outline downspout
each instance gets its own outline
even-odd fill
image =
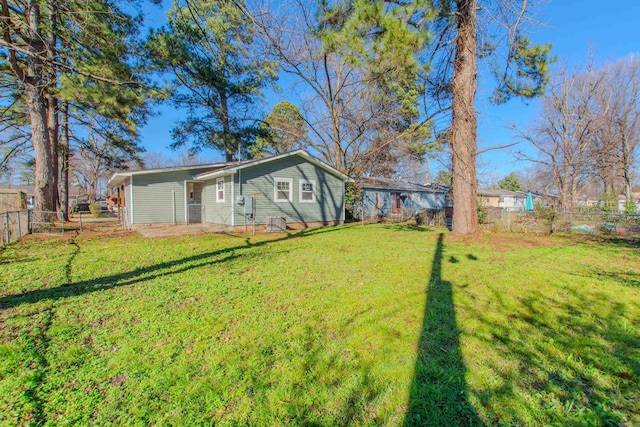
[[[342,187],[343,189],[343,195],[342,199],[343,201],[341,222],[345,224],[346,216],[346,187],[347,181],[345,180]],[[363,204],[362,215],[364,220],[364,202]]]
[[[133,175],[131,175],[130,180],[130,194],[131,192],[130,201],[131,201],[130,206],[131,207],[130,212],[130,224],[133,225],[134,223],[134,190],[133,179]]]
[[[176,192],[174,191],[172,191],[172,207],[173,221],[173,225],[176,225]]]
[[[230,199],[231,207],[231,226],[234,227],[235,225],[235,197],[234,188],[235,174],[236,173],[232,174],[231,185],[231,195]]]
[[[184,205],[185,219],[185,224],[187,225],[189,224],[188,217],[188,213],[187,194],[187,180],[185,180],[183,184]]]

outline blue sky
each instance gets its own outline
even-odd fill
[[[535,43],[553,43],[553,53],[559,61],[552,66],[552,70],[565,63],[570,69],[584,67],[590,55],[599,63],[622,58],[634,52],[640,54],[640,0],[620,0],[609,3],[593,0],[553,0],[539,6],[536,13],[543,25],[533,29],[530,35]],[[491,86],[491,76],[480,74],[477,104],[479,121],[478,142],[480,148],[514,143],[516,132],[510,129],[513,125],[525,131],[531,125],[537,116],[540,106],[539,100],[528,101],[514,100],[500,106],[491,106],[487,100]],[[171,142],[170,130],[180,117],[173,107],[159,108],[159,115],[151,118],[141,130],[141,145],[148,151],[158,151],[170,156],[176,155],[168,147]],[[482,155],[478,162],[478,172],[481,182],[503,176],[512,171],[528,168],[530,163],[516,161],[515,151],[528,149],[521,143],[516,147],[488,152]],[[158,26],[162,24],[164,11],[157,7],[149,10],[149,25]],[[205,151],[202,156],[208,160],[220,160],[222,155],[212,151]],[[285,91],[266,100],[270,106],[281,100],[274,97],[285,97]],[[165,0],[163,4],[165,10],[170,2]],[[438,165],[432,165],[437,171]]]
[[[552,43],[557,62],[551,66],[553,71],[564,64],[571,69],[579,69],[585,66],[590,55],[599,63],[620,59],[634,52],[640,54],[640,39],[638,32],[640,25],[640,0],[627,0],[613,1],[607,4],[614,7],[603,7],[603,2],[594,0],[554,0],[539,8],[538,15],[545,26],[534,28],[531,35],[535,43]],[[514,142],[516,133],[510,128],[513,124],[524,131],[532,125],[539,113],[540,100],[527,101],[515,100],[498,107],[487,105],[486,81],[481,79],[478,94],[479,118],[478,141],[480,147],[508,144]],[[496,174],[502,177],[511,171],[531,167],[530,163],[516,161],[515,151],[530,148],[522,143],[510,149],[488,152],[479,159],[479,180],[485,175]]]

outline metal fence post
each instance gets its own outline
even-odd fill
[[[80,210],[79,215],[79,224],[80,232],[84,231],[83,230],[82,219],[82,213]]]
[[[65,224],[64,215],[63,213],[62,220],[62,237],[64,237],[64,228]]]
[[[9,220],[9,212],[6,212],[5,214],[6,226],[6,235],[7,245],[11,244],[10,243],[10,239]]]
[[[18,222],[18,238],[20,238],[22,237],[21,228],[21,212],[19,211],[17,212]]]

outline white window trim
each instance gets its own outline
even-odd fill
[[[299,180],[299,202],[302,203],[316,203],[317,198],[316,193],[316,181],[314,180],[301,180],[303,179]],[[310,200],[303,200],[302,193],[303,195],[303,184],[311,184],[312,186],[312,199]]]
[[[289,178],[282,178],[274,177],[274,202],[279,203],[292,202],[293,196],[293,179]],[[285,182],[289,183],[289,195],[287,200],[279,200],[278,197],[278,183],[280,182]]]
[[[216,203],[224,203],[225,201],[226,193],[225,178],[223,177],[221,178],[216,179],[215,189],[216,195]],[[219,186],[220,181],[221,182],[223,183],[222,194],[222,198],[219,197],[220,193]]]

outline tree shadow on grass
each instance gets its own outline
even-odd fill
[[[421,232],[433,232],[434,230],[435,229],[423,226],[422,226],[410,224],[402,224],[398,225],[388,225],[383,228],[391,229],[395,231]]]
[[[508,424],[523,425],[535,420],[540,425],[608,425],[615,426],[638,425],[640,418],[637,381],[640,376],[640,361],[638,354],[640,339],[633,321],[632,310],[637,310],[637,304],[622,304],[610,300],[606,311],[602,309],[602,300],[608,300],[607,294],[580,292],[574,289],[564,288],[570,297],[544,294],[538,291],[533,291],[519,297],[520,304],[515,307],[506,304],[497,297],[498,291],[494,290],[498,304],[490,314],[480,310],[468,309],[469,314],[491,328],[491,335],[479,334],[475,337],[487,342],[502,360],[517,360],[517,370],[508,369],[504,363],[490,363],[486,366],[505,384],[504,389],[487,390],[477,395],[481,403],[502,408],[501,418]],[[524,395],[533,398],[525,405],[510,407],[504,402],[517,402]],[[496,314],[508,316],[509,322],[496,318]]]
[[[640,248],[640,237],[630,236],[624,236],[601,234],[566,234],[557,236],[558,238],[569,239],[574,243],[603,246],[601,245],[606,245],[618,247],[633,248]]]
[[[418,352],[404,426],[479,426],[484,425],[467,399],[468,387],[465,377],[466,369],[460,348],[459,335],[453,298],[452,283],[442,279],[443,239],[445,234],[439,233],[436,249],[433,259],[423,323],[418,345]]]
[[[128,286],[145,282],[161,277],[175,275],[192,269],[215,264],[225,263],[241,257],[252,256],[259,256],[259,253],[251,253],[251,249],[293,238],[300,238],[312,234],[319,234],[313,229],[307,229],[293,233],[288,233],[279,238],[252,243],[247,236],[244,244],[234,246],[152,265],[147,267],[135,269],[128,272],[109,275],[94,279],[75,282],[71,282],[71,264],[80,248],[77,249],[64,267],[67,283],[52,288],[36,289],[17,294],[0,297],[0,311],[5,310],[24,304],[29,304],[49,300],[53,301],[66,298],[95,292],[117,287]],[[320,232],[327,232],[339,230],[338,227]]]

